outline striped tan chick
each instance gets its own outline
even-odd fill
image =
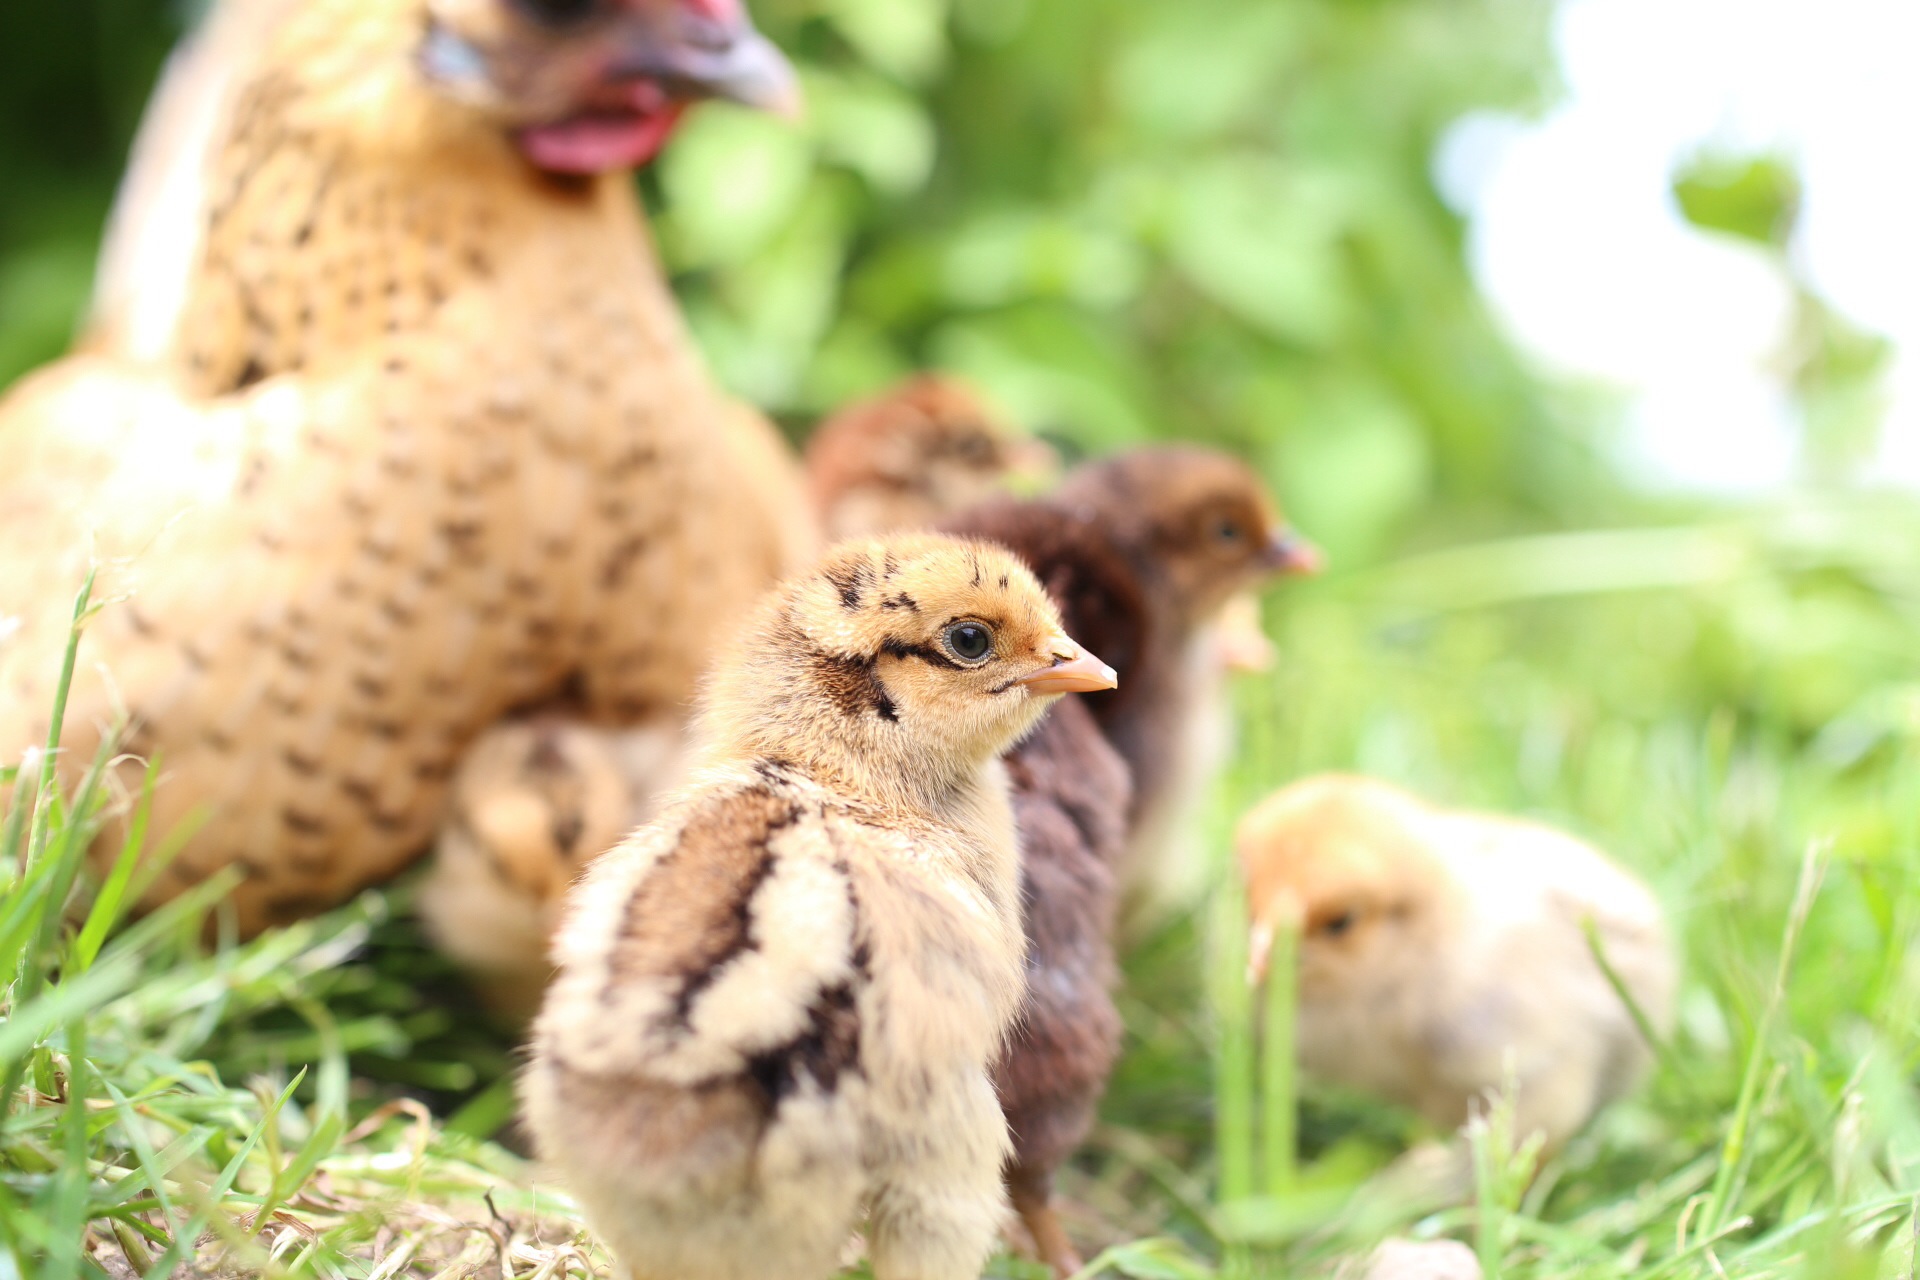
[[[999,1171],[1009,1145],[988,1070],[1021,1000],[1023,957],[1016,844],[1001,753],[1031,728],[1058,694],[1112,687],[1112,672],[1065,635],[1048,597],[1018,560],[992,546],[928,535],[849,543],[774,595],[710,680],[694,777],[660,816],[596,863],[573,893],[557,949],[561,969],[538,1020],[523,1095],[538,1150],[637,1280],[813,1280],[833,1274],[849,1233],[864,1219],[878,1280],[972,1280],[989,1252],[1004,1204]]]

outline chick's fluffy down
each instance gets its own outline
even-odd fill
[[[979,1064],[979,1045],[997,1040],[1018,996],[991,958],[962,940],[1006,928],[998,912],[958,881],[922,876],[918,867],[941,832],[909,829],[778,770],[734,767],[593,866],[560,941],[561,976],[536,1027],[536,1063],[524,1083],[528,1111],[543,1156],[557,1167],[615,1250],[644,1277],[828,1276],[864,1203],[880,1218],[912,1223],[923,1197],[947,1202],[925,1221],[927,1234],[950,1230],[955,1198],[968,1194],[963,1170],[996,1169],[1007,1151],[1005,1127]],[[976,1195],[965,1235],[990,1234],[998,1203]],[[944,1242],[924,1238],[917,1247],[938,1254]]]

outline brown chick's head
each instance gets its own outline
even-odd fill
[[[1255,977],[1263,976],[1275,930],[1290,926],[1299,932],[1299,978],[1303,1001],[1352,999],[1363,985],[1389,983],[1406,963],[1428,953],[1448,925],[1455,892],[1443,866],[1416,836],[1413,826],[1423,810],[1396,790],[1363,778],[1329,775],[1282,788],[1244,816],[1236,833],[1237,852],[1247,884],[1253,930],[1250,961]]]
[[[1320,553],[1285,524],[1261,481],[1245,463],[1218,451],[1187,447],[1158,447],[1133,450],[1077,468],[1061,486],[1056,499],[1065,506],[1091,513],[1159,586],[1171,613],[1183,630],[1206,622],[1239,591],[1280,575],[1317,572]]]
[[[731,661],[720,664],[708,686],[702,731],[710,752],[785,760],[887,799],[936,808],[949,785],[1003,752],[1029,730],[1058,694],[1114,688],[1114,672],[1064,633],[1055,608],[1033,576],[1011,553],[992,545],[924,533],[848,542],[832,550],[813,573],[788,582],[768,600]]]
[[[489,112],[514,130],[520,150],[536,165],[552,172],[582,174],[635,167],[650,160],[667,141],[688,103],[699,98],[718,97],[789,114],[798,108],[798,87],[789,64],[753,26],[739,0],[426,0],[426,35],[417,57],[426,76],[447,94]]]
[[[966,385],[941,375],[921,374],[879,396],[850,405],[821,424],[807,443],[807,469],[827,536],[841,538],[927,526],[941,517],[993,498],[1019,477],[1048,478],[1056,466],[1052,451],[1041,442],[1017,435]]]

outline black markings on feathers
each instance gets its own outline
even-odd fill
[[[826,578],[838,591],[842,607],[850,612],[860,609],[864,592],[873,582],[872,566],[863,560],[852,564],[837,565],[824,571]]]
[[[748,1060],[746,1073],[764,1094],[768,1106],[775,1107],[798,1088],[803,1076],[813,1079],[824,1092],[833,1092],[843,1071],[857,1071],[860,1048],[860,1027],[854,988],[849,981],[822,989],[809,1007],[807,1027],[798,1037],[782,1046],[755,1055]]]
[[[898,721],[897,707],[875,669],[875,660],[868,657],[815,653],[812,662],[821,689],[844,715],[857,718],[870,711],[889,723]]]

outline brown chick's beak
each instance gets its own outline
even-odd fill
[[[1262,553],[1263,563],[1273,572],[1289,576],[1309,576],[1319,573],[1324,566],[1324,555],[1317,546],[1290,530],[1281,530],[1270,539]]]
[[[1118,687],[1117,673],[1108,665],[1070,640],[1063,640],[1054,648],[1055,664],[1015,681],[1035,694],[1046,695],[1112,690]]]
[[[618,68],[623,74],[656,80],[678,99],[720,98],[794,119],[802,112],[802,97],[794,70],[782,53],[752,25],[743,7],[735,0],[681,0],[673,6],[676,18],[663,31],[649,22],[634,32]]]
[[[1221,615],[1215,637],[1216,654],[1223,667],[1231,671],[1247,673],[1264,673],[1272,668],[1276,654],[1275,647],[1262,628],[1258,602],[1251,594],[1243,594],[1230,600]]]
[[[1059,453],[1050,444],[1036,437],[1021,437],[1015,439],[1008,448],[1008,475],[1009,487],[1019,494],[1037,494],[1050,486],[1059,476],[1061,465]]]

